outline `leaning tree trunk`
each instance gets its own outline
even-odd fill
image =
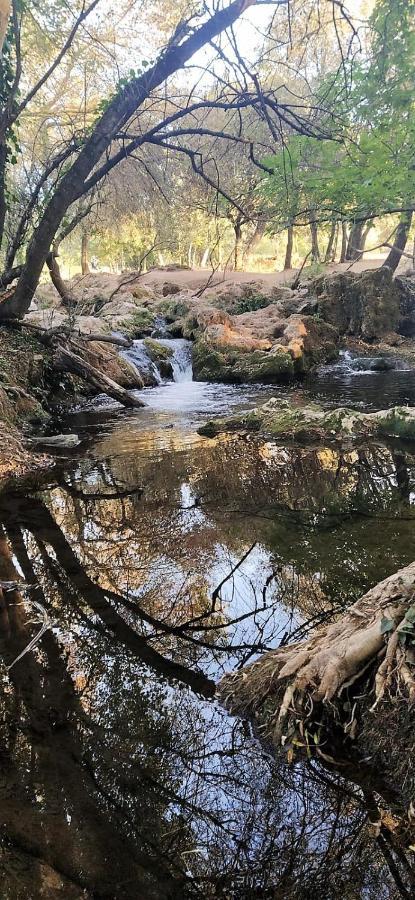
[[[61,275],[60,268],[56,258],[58,254],[56,250],[52,250],[48,256],[46,261],[51,279],[54,286],[62,300],[62,304],[67,308],[71,308],[75,306],[76,302],[69,292],[65,283]]]
[[[310,222],[311,246],[311,256],[313,262],[320,262],[320,253],[318,239],[318,231],[317,224],[314,220]]]
[[[294,237],[294,229],[293,225],[289,225],[287,229],[287,240],[285,257],[284,264],[284,270],[291,270],[292,268],[293,241]]]
[[[415,661],[412,641],[415,637],[415,561],[372,588],[334,623],[317,628],[313,636],[305,642],[281,647],[264,655],[246,667],[224,677],[219,686],[219,697],[231,712],[254,717],[263,735],[278,744],[284,743],[287,736],[294,737],[299,734],[304,741],[304,722],[319,721],[322,713],[319,704],[326,704],[326,714],[336,716],[336,704],[344,702],[342,692],[366,674],[371,683],[373,691],[373,712],[387,691],[400,703],[404,698],[409,704],[415,700]]]
[[[382,267],[388,267],[393,272],[397,269],[405,249],[412,220],[413,213],[412,209],[403,213],[396,232],[393,245]]]
[[[0,320],[23,317],[29,308],[34,295],[44,266],[60,224],[70,206],[99,182],[110,167],[110,159],[101,167],[101,175],[96,171],[91,174],[120,130],[131,117],[147,100],[151,91],[155,90],[177,71],[182,69],[191,57],[223,31],[233,25],[244,11],[257,0],[234,0],[230,4],[216,12],[198,28],[192,31],[180,45],[172,41],[152,66],[142,74],[131,79],[113,98],[99,119],[74,162],[63,176],[45,209],[28,248],[25,263],[13,296],[0,303]],[[139,139],[145,144],[145,134]]]
[[[90,274],[88,254],[89,236],[87,232],[83,229],[81,240],[81,269],[82,275],[86,275]]]

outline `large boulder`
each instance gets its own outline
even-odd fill
[[[233,317],[233,321],[236,327],[246,329],[256,338],[267,339],[272,342],[281,336],[286,325],[286,317],[283,316],[278,305],[272,304],[264,308],[254,311],[241,314]]]
[[[347,272],[321,276],[310,285],[309,295],[317,298],[317,316],[336,327],[341,334],[356,335],[370,342],[398,329],[400,315],[400,305],[401,293],[391,271],[387,267],[369,270],[358,274]]]
[[[193,350],[193,371],[195,380],[204,381],[232,383],[253,383],[257,382],[272,383],[289,380],[295,376],[293,358],[285,348],[279,347],[267,352],[262,350],[243,351],[230,347],[224,347],[218,348],[204,337],[195,343]]]
[[[395,279],[395,283],[400,291],[400,316],[397,331],[406,337],[415,337],[415,277],[410,277],[400,276]]]
[[[292,316],[284,321],[279,321],[278,329],[279,339],[255,336],[261,333],[260,328],[252,329],[237,323],[243,317],[234,317],[233,326],[221,325],[212,325],[206,328],[201,338],[195,344],[193,352],[193,369],[196,380],[212,381],[277,383],[304,374],[314,365],[328,361],[336,355],[338,334],[332,326],[311,317]]]
[[[84,315],[69,316],[68,312],[64,307],[56,308],[57,307],[29,312],[25,317],[25,322],[32,324],[46,331],[54,328],[65,327],[70,327],[74,334],[85,335],[96,334],[106,336],[110,334],[111,330],[109,323],[96,317]]]
[[[217,347],[227,350],[235,350],[243,352],[251,352],[257,350],[262,350],[266,351],[270,350],[272,346],[272,342],[267,339],[263,339],[253,336],[249,329],[244,328],[234,329],[231,324],[209,324],[204,331],[204,339]]]

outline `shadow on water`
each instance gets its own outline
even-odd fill
[[[131,416],[113,411],[85,412],[71,421],[86,439],[80,455],[62,461],[55,484],[33,494],[0,496],[0,675],[2,683],[0,726],[0,805],[2,898],[102,898],[244,898],[391,898],[412,896],[411,852],[379,816],[380,806],[397,823],[404,807],[401,787],[360,760],[339,770],[314,758],[289,765],[284,755],[275,760],[257,741],[248,724],[229,718],[213,700],[214,683],[225,672],[291,636],[302,637],[311,626],[353,601],[363,590],[415,558],[414,536],[415,456],[405,446],[369,446],[357,449],[280,447],[257,438],[202,440],[193,426],[209,404],[228,408],[257,402],[259,392],[214,386],[190,389],[184,410],[180,403],[181,383],[149,390],[152,408]],[[43,623],[46,629],[33,650],[23,653]]]

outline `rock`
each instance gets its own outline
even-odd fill
[[[151,338],[146,338],[143,343],[151,360],[157,367],[160,373],[163,378],[172,379],[173,377],[173,369],[171,359],[173,355],[173,351],[171,347],[167,347],[156,340]]]
[[[210,324],[204,331],[204,340],[213,344],[215,347],[230,350],[237,350],[243,352],[251,352],[257,350],[270,350],[272,345],[271,341],[266,339],[260,339],[253,336],[249,330],[241,327],[237,330],[226,324]]]
[[[282,315],[279,307],[272,303],[265,308],[253,312],[249,312],[233,317],[234,325],[239,328],[247,329],[254,337],[273,341],[282,335],[286,324],[286,318]]]
[[[146,349],[150,358],[154,362],[158,362],[161,360],[167,360],[173,356],[173,352],[172,348],[161,343],[155,339],[151,338],[145,338],[143,342]]]
[[[268,352],[257,350],[249,352],[223,346],[221,350],[216,348],[212,343],[204,338],[196,342],[193,348],[193,369],[195,380],[231,383],[249,383],[260,382],[269,383],[288,380],[294,376],[294,365],[292,357],[285,348],[278,347]]]
[[[44,436],[32,437],[27,440],[32,445],[39,445],[47,447],[62,449],[69,449],[77,447],[81,442],[79,437],[75,434],[59,435],[51,436]]]
[[[399,276],[395,278],[395,282],[400,291],[400,316],[397,330],[402,335],[409,337],[415,337],[415,277],[408,277]]]
[[[321,276],[310,284],[309,295],[317,298],[317,312],[319,317],[336,327],[341,334],[357,335],[369,341],[378,338],[391,331],[396,331],[400,317],[400,291],[389,269],[380,267],[357,274],[349,272]]]
[[[342,407],[330,411],[316,405],[304,407],[294,407],[286,401],[274,398],[263,405],[245,414],[221,420],[210,421],[199,429],[199,433],[209,437],[228,431],[253,431],[273,437],[277,440],[292,441],[303,443],[340,441],[354,443],[369,439],[396,438],[403,440],[415,440],[415,408],[397,407],[373,413],[364,413]]]
[[[120,354],[114,345],[94,341],[86,345],[83,349],[83,358],[90,364],[124,388],[141,388],[143,385],[143,379],[138,368],[124,356]]]
[[[154,329],[156,318],[156,312],[151,310],[146,307],[129,302],[120,302],[117,304],[114,300],[113,302],[102,308],[101,315],[110,326],[112,330],[119,330],[133,338],[138,338],[149,336]]]
[[[91,316],[75,316],[71,318],[66,310],[62,308],[47,309],[40,310],[29,313],[25,316],[25,321],[34,325],[47,331],[53,328],[57,328],[63,326],[70,326],[73,330],[74,334],[86,335],[91,334],[98,334],[109,335],[111,331],[108,323],[99,318]]]
[[[364,371],[383,372],[392,370],[396,368],[396,364],[393,360],[382,357],[358,357],[351,360],[349,364],[352,369],[358,371]]]
[[[223,310],[217,308],[206,304],[205,302],[196,301],[188,304],[188,310],[182,321],[182,336],[188,339],[194,339],[203,332],[210,326],[219,325],[227,326],[228,328],[232,328],[233,320],[231,316]]]
[[[51,460],[43,454],[33,454],[24,444],[15,423],[19,416],[14,398],[9,397],[0,386],[0,423],[1,431],[0,454],[0,491],[6,488],[16,479],[51,465]]]
[[[163,297],[171,296],[177,294],[181,292],[181,286],[175,282],[170,281],[166,281],[162,287],[162,293]]]
[[[283,381],[303,374],[309,370],[313,365],[328,361],[337,354],[337,332],[331,326],[310,317],[292,316],[284,322],[278,320],[279,339],[274,341],[253,336],[252,331],[261,332],[261,328],[252,328],[252,320],[258,313],[250,314],[251,328],[234,324],[234,328],[222,325],[210,326],[205,329],[201,339],[195,343],[193,350],[193,367],[195,380],[235,382],[262,382],[269,383]],[[272,329],[276,331],[276,320],[272,317]],[[234,318],[234,323],[238,323],[244,316]]]

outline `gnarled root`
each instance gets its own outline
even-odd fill
[[[316,703],[334,704],[343,690],[351,685],[373,666],[374,674],[374,709],[393,683],[398,691],[404,691],[410,702],[415,699],[415,657],[411,641],[415,634],[415,611],[411,604],[415,601],[415,561],[371,589],[351,607],[334,623],[318,628],[313,636],[305,642],[286,646],[269,652],[242,670],[226,675],[219,684],[218,693],[220,700],[231,712],[261,719],[263,733],[277,744],[284,743],[287,735],[303,729],[304,720],[311,719]]]

